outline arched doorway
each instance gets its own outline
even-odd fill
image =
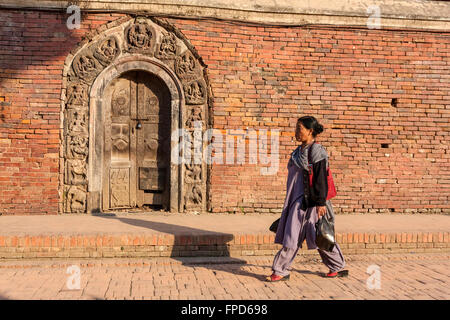
[[[195,49],[177,29],[162,20],[139,17],[120,19],[108,30],[90,35],[67,57],[63,77],[61,135],[65,138],[61,148],[62,159],[60,169],[61,196],[60,211],[67,213],[91,213],[109,210],[150,206],[158,207],[175,212],[208,210],[209,198],[208,184],[211,166],[205,162],[190,164],[176,161],[181,155],[176,152],[181,140],[195,140],[198,132],[212,126],[210,90],[205,66]],[[171,136],[173,132],[182,132],[183,138]],[[187,152],[193,146],[186,146],[181,153]],[[210,142],[202,141],[202,149]]]
[[[143,207],[168,210],[170,206],[170,153],[171,113],[170,92],[162,80],[153,74],[137,70],[133,70],[120,75],[109,84],[104,93],[105,108],[104,117],[104,132],[103,179],[102,183],[103,195],[102,203],[103,211],[113,209]]]
[[[153,207],[174,211],[180,211],[183,189],[182,169],[172,157],[175,155],[171,152],[178,142],[171,139],[172,128],[179,128],[183,118],[179,111],[183,109],[183,94],[181,86],[173,72],[154,58],[131,55],[125,55],[100,73],[91,86],[89,102],[89,140],[88,201],[87,206],[88,212],[100,212],[122,208]]]

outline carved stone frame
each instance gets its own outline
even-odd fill
[[[147,72],[160,78],[169,90],[171,97],[171,128],[184,129],[192,135],[194,131],[193,121],[200,121],[204,131],[212,126],[212,96],[205,65],[195,49],[181,32],[165,20],[146,17],[131,18],[127,16],[109,23],[90,33],[67,57],[63,74],[63,86],[61,98],[61,124],[60,128],[62,144],[60,150],[60,212],[75,213],[102,212],[102,185],[103,131],[103,92],[111,81],[127,71],[136,70]],[[170,211],[180,212],[193,210],[198,211],[210,211],[210,197],[209,186],[211,165],[204,162],[194,167],[176,163],[171,159],[170,170]],[[144,50],[137,48],[131,50],[124,35],[134,25],[146,25],[152,38]],[[170,50],[160,54],[162,41],[172,41]],[[114,45],[102,51],[108,55],[100,55],[98,51],[101,45]],[[171,157],[173,148],[180,141],[171,141]],[[206,147],[207,142],[203,141],[202,146]]]

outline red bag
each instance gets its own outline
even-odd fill
[[[328,200],[335,197],[337,194],[337,193],[332,176],[331,171],[328,167],[327,172],[327,176],[328,190],[327,199],[325,200]]]
[[[328,189],[327,196],[326,200],[329,200],[335,197],[337,193],[330,169],[328,167],[327,169],[327,179]],[[313,181],[313,175],[312,164],[308,163],[309,173],[309,183],[310,187],[312,187]],[[312,148],[312,144],[308,153],[308,159],[310,163],[310,156]]]

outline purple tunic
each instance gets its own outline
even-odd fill
[[[306,212],[300,209],[302,200],[304,199],[303,178],[302,169],[296,166],[290,158],[288,165],[287,189],[285,202],[275,238],[275,243],[281,244],[285,247],[295,249],[302,246],[303,241],[306,239],[307,247],[309,249],[317,249],[315,242],[315,224],[318,220],[315,207],[309,208]]]

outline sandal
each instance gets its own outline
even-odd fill
[[[271,276],[267,277],[266,276],[266,281],[270,282],[285,281],[289,280],[290,276],[291,275],[289,275],[282,277],[284,276],[280,276],[278,275],[272,274]]]
[[[349,273],[348,270],[340,270],[342,271],[335,272],[331,272],[327,273],[324,277],[328,278],[343,277],[347,277]]]

